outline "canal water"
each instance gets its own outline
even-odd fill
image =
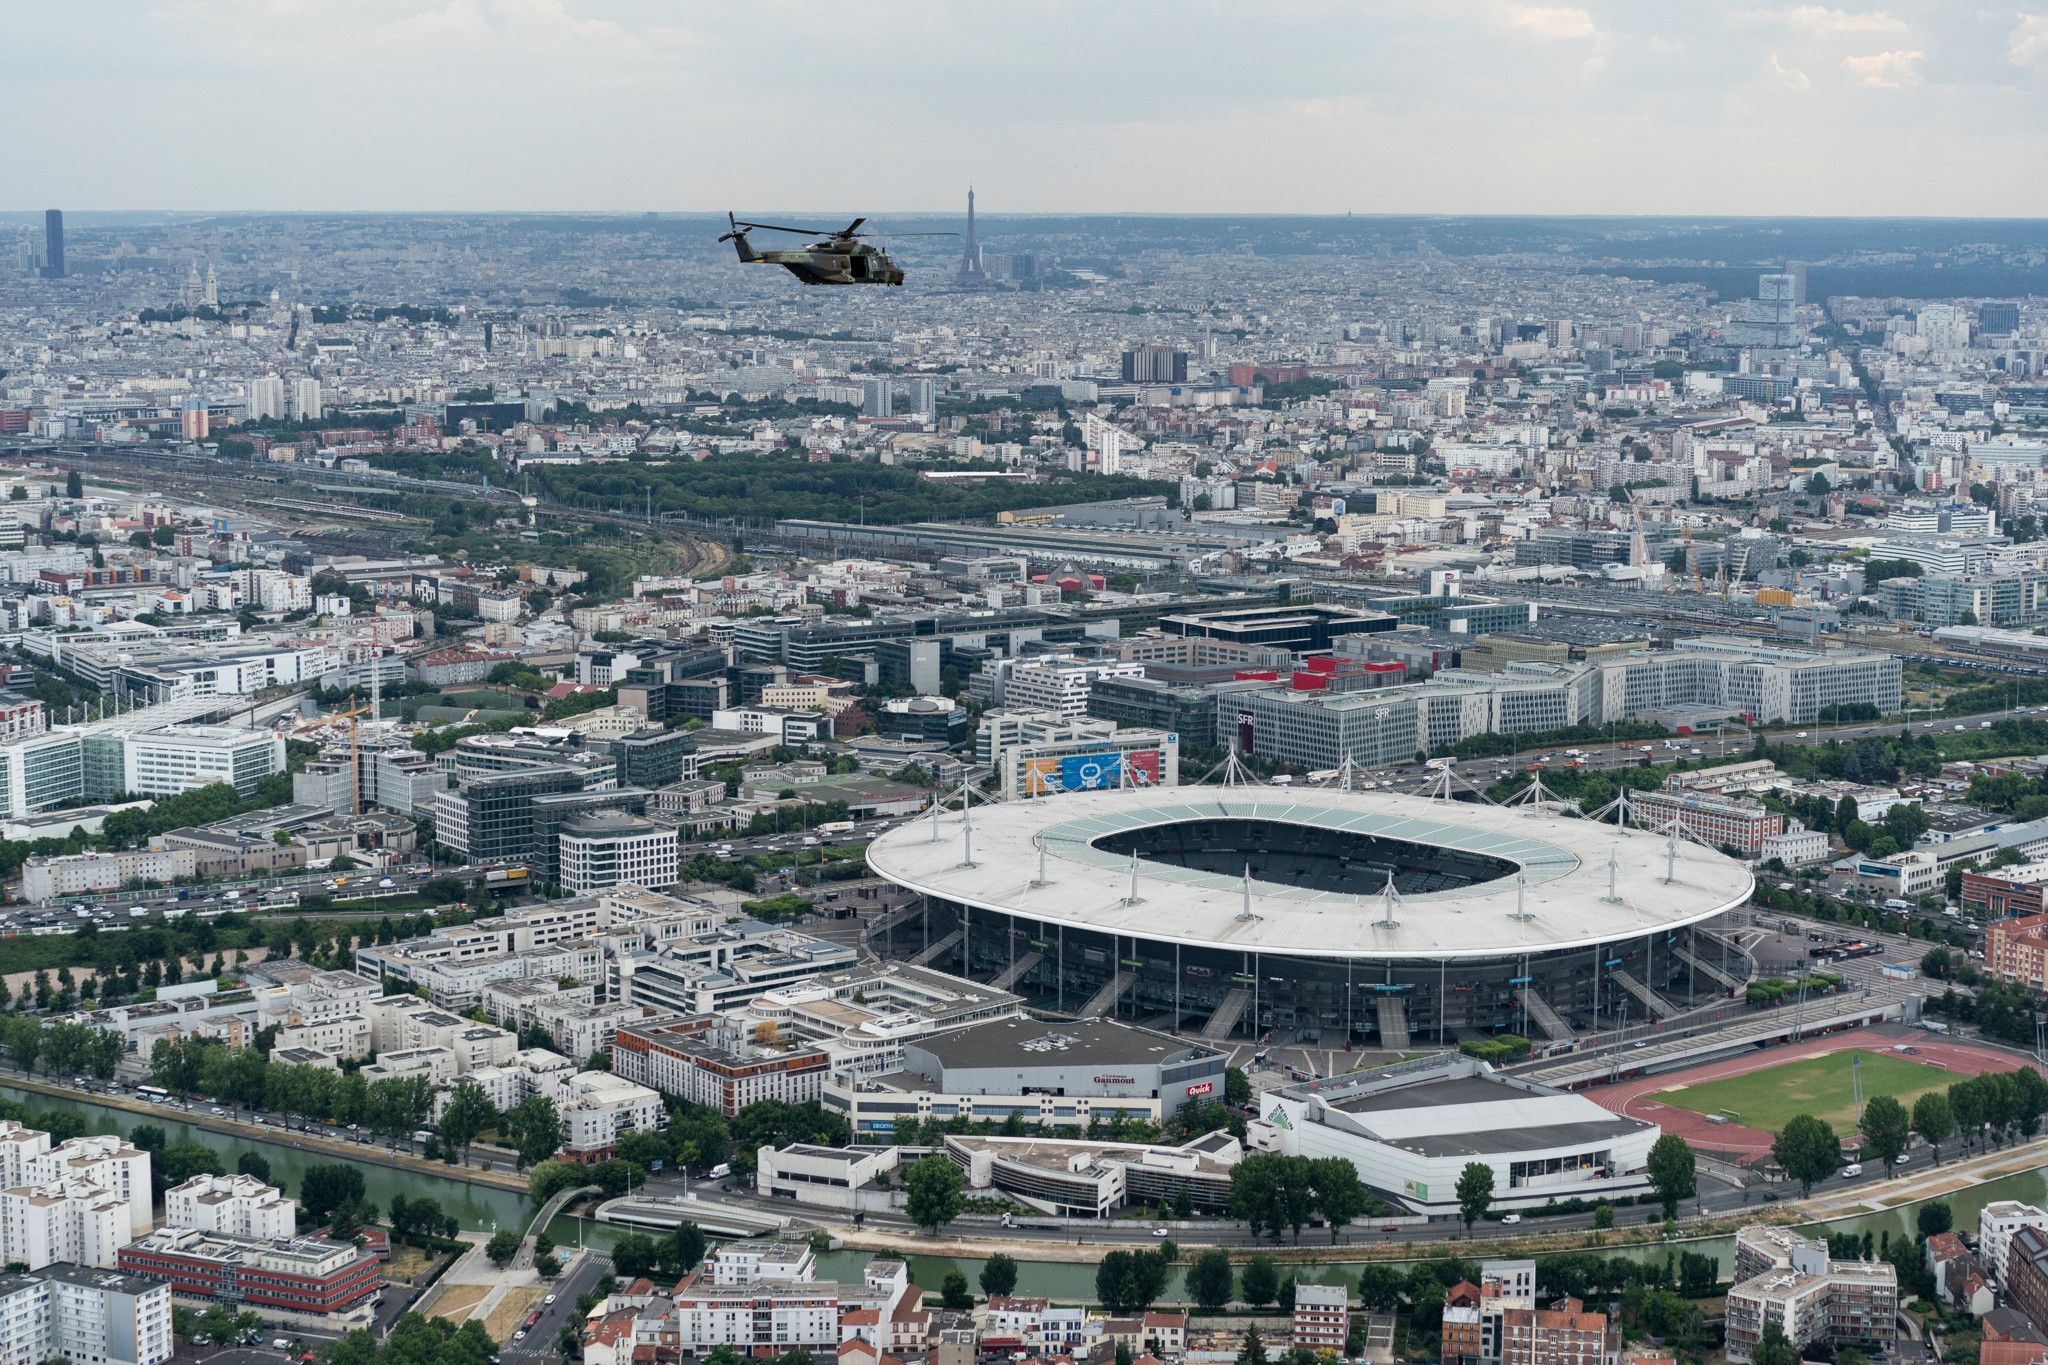
[[[127,1132],[147,1122],[165,1129],[171,1143],[191,1139],[220,1153],[230,1170],[243,1151],[260,1151],[289,1193],[297,1194],[307,1167],[343,1159],[317,1151],[306,1151],[280,1141],[209,1132],[164,1114],[134,1115],[82,1099],[52,1098],[0,1084],[0,1095],[21,1102],[33,1111],[62,1111],[78,1115],[92,1132]],[[534,1208],[524,1194],[362,1162],[367,1196],[385,1209],[392,1195],[431,1196],[465,1228],[485,1232],[508,1226],[523,1229]],[[1983,1182],[1946,1197],[1958,1229],[1973,1229],[1983,1204],[2006,1199],[2048,1204],[2048,1168]],[[1017,1293],[1069,1302],[1093,1300],[1095,1262],[1020,1262]],[[1914,1205],[1842,1220],[1804,1230],[1913,1236]],[[626,1229],[562,1215],[548,1229],[558,1244],[609,1247]],[[982,1263],[979,1259],[915,1256],[909,1258],[913,1281],[935,1293],[950,1270],[960,1269],[974,1285]],[[1344,1251],[1323,1246],[1328,1259],[1290,1270],[1305,1282],[1326,1283],[1355,1279],[1363,1260],[1346,1260]],[[858,1283],[863,1266],[878,1253],[841,1249],[819,1257],[819,1277]],[[1679,1243],[1684,1249],[1716,1256],[1724,1276],[1732,1269],[1732,1238]],[[1660,1258],[1676,1253],[1672,1246],[1610,1247],[1605,1254]],[[1456,1241],[1419,1247],[1416,1259],[1462,1254]],[[1164,1299],[1171,1302],[1183,1299],[1182,1272],[1175,1270]],[[1315,1232],[1304,1232],[1303,1249],[1315,1249]],[[1413,1260],[1390,1262],[1405,1267]]]
[[[345,1161],[344,1157],[272,1141],[208,1131],[177,1119],[173,1110],[141,1116],[81,1099],[59,1098],[0,1085],[0,1096],[21,1103],[32,1112],[66,1112],[82,1118],[89,1132],[126,1134],[147,1123],[164,1129],[171,1143],[190,1140],[219,1153],[230,1172],[243,1152],[258,1151],[268,1160],[273,1178],[291,1195],[298,1195],[307,1167]],[[523,1228],[535,1209],[525,1194],[361,1161],[367,1197],[385,1211],[393,1194],[433,1197],[464,1228],[489,1232],[502,1225]]]

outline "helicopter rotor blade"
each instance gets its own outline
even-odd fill
[[[738,228],[766,230],[789,233],[799,235],[828,237],[835,235],[829,230],[795,227],[739,220],[737,224]]]

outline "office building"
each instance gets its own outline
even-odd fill
[[[1987,337],[2009,337],[2020,329],[2020,312],[2018,304],[2011,302],[1985,302],[1978,307],[1978,329],[1981,335]]]
[[[165,1226],[121,1248],[119,1260],[122,1271],[169,1281],[173,1291],[183,1298],[219,1303],[233,1311],[244,1307],[274,1320],[350,1326],[367,1324],[370,1303],[381,1283],[381,1262],[375,1252],[349,1243],[314,1237],[279,1240],[254,1239]]]
[[[0,1360],[12,1365],[37,1365],[45,1361],[68,1360],[74,1365],[162,1365],[174,1356],[170,1285],[155,1278],[65,1264],[53,1264],[31,1272],[0,1275]]]
[[[1163,344],[1148,344],[1123,351],[1121,363],[1121,379],[1127,383],[1186,383],[1188,375],[1188,353]]]
[[[43,275],[47,278],[56,279],[65,278],[66,271],[65,238],[63,212],[57,209],[50,209],[45,212],[45,241]]]
[[[653,890],[663,890],[676,884],[678,873],[679,830],[619,811],[594,811],[572,816],[563,822],[558,838],[559,884],[573,895],[603,890],[624,882]]]
[[[928,377],[915,377],[908,381],[911,411],[922,420],[928,423],[936,421],[937,382]]]

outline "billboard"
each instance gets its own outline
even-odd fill
[[[1133,787],[1157,786],[1161,775],[1160,753],[1155,748],[1122,753],[1110,751],[1059,758],[1060,784],[1065,791],[1099,790],[1122,787],[1127,783]]]

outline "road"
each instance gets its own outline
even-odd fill
[[[612,1270],[609,1260],[597,1251],[568,1248],[563,1253],[565,1258],[579,1258],[547,1289],[555,1302],[540,1305],[541,1320],[521,1339],[506,1343],[500,1354],[507,1363],[516,1360],[545,1365],[560,1361],[559,1339],[563,1328],[578,1320],[575,1301]]]

